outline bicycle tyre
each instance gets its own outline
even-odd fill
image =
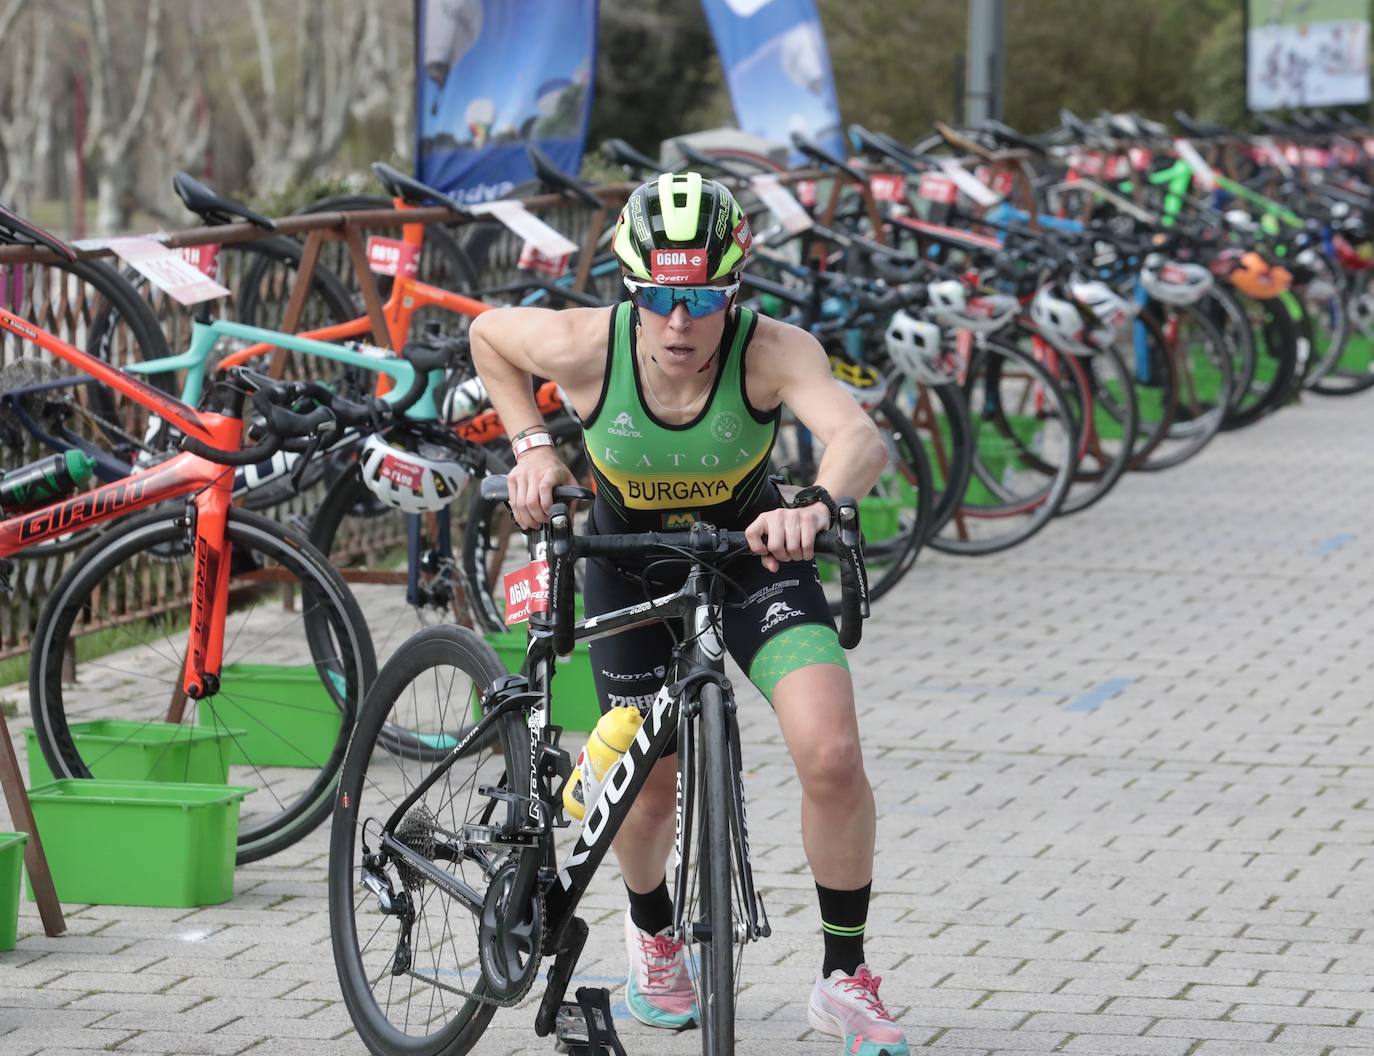
[[[1069,400],[1060,385],[1044,366],[1015,345],[992,339],[974,349],[962,387],[966,403],[970,405],[973,475],[969,482],[986,481],[992,476],[979,445],[979,426],[974,425],[973,397],[981,383],[983,400],[977,411],[979,423],[993,423],[996,432],[1005,438],[1014,434],[999,388],[1007,363],[1022,371],[1043,394],[1047,413],[1037,416],[1042,420],[1059,422],[1066,431],[1068,445],[1048,482],[1029,495],[993,503],[971,503],[966,490],[959,509],[940,533],[928,539],[928,545],[941,552],[967,556],[981,556],[1003,551],[1037,534],[1054,518],[1070,487],[1075,469],[1078,429]],[[1024,518],[1003,533],[977,538],[968,537],[964,520],[987,523],[1024,514]],[[988,395],[987,381],[993,382],[992,396]],[[1014,447],[1025,448],[1024,442],[1017,440]]]
[[[455,1015],[430,1034],[417,1038],[397,1028],[387,1016],[370,984],[365,949],[359,945],[359,931],[373,933],[366,946],[383,929],[359,928],[358,912],[373,896],[361,886],[356,855],[361,817],[374,800],[388,815],[392,804],[379,778],[368,776],[369,765],[374,758],[382,759],[387,767],[398,767],[408,761],[381,742],[395,705],[415,683],[442,666],[452,666],[484,689],[507,672],[488,643],[466,628],[443,625],[418,632],[384,666],[366,700],[340,772],[337,801],[330,836],[328,898],[333,955],[344,1002],[361,1040],[375,1056],[460,1056],[476,1045],[497,1007],[469,998]],[[494,723],[506,788],[517,795],[528,795],[528,735],[516,714]],[[535,854],[521,860],[522,866],[538,867]],[[480,977],[471,992],[481,995],[485,983]],[[464,973],[450,968],[447,973],[461,980]],[[403,774],[401,788],[414,787],[416,781],[407,782]],[[380,745],[385,756],[378,756],[374,749]],[[367,820],[361,819],[365,839]],[[427,766],[428,760],[410,759]]]
[[[732,904],[730,807],[727,776],[732,768],[723,695],[719,687],[707,682],[701,690],[701,749],[698,756],[697,792],[699,803],[697,820],[699,835],[697,857],[699,905],[706,929],[695,932],[701,986],[698,1002],[704,1056],[734,1056],[735,989],[734,934]]]
[[[304,251],[301,244],[282,235],[242,243],[225,245],[221,250],[252,254],[252,261],[244,270],[240,282],[236,317],[243,324],[279,330]],[[310,290],[296,332],[319,326],[348,322],[358,316],[359,311],[346,287],[336,274],[318,260],[311,278]],[[279,299],[270,295],[277,280],[271,271],[279,265],[291,273],[291,282],[278,291]]]
[[[1254,372],[1244,390],[1237,393],[1230,412],[1225,417],[1220,429],[1230,431],[1252,424],[1281,405],[1294,383],[1297,375],[1300,333],[1299,325],[1278,297],[1255,302],[1232,291],[1234,298],[1240,303],[1251,320],[1256,354]],[[1260,326],[1256,327],[1252,312],[1257,313]]]
[[[360,702],[377,673],[366,619],[340,576],[302,535],[261,515],[230,508],[228,526],[229,545],[245,563],[256,555],[268,556],[296,580],[306,606],[300,617],[317,671],[323,663],[321,685],[340,712],[340,726],[332,742],[290,760],[284,768],[318,771],[300,794],[284,804],[279,793],[299,780],[278,775],[279,764],[247,763],[263,795],[253,794],[243,801],[236,859],[241,863],[260,859],[288,847],[315,829],[332,809],[332,793]],[[129,561],[143,560],[140,572],[186,557],[189,519],[184,511],[160,507],[124,520],[81,555],[66,572],[46,601],[33,639],[29,702],[40,747],[51,773],[60,778],[91,778],[89,763],[75,743],[69,726],[87,706],[74,699],[69,710],[62,675],[69,648],[77,656],[74,626],[83,613],[95,609],[97,596],[136,590],[119,567]],[[146,727],[159,720],[172,691],[168,685],[179,685],[186,651],[166,637],[174,653],[158,655],[169,663],[170,681],[134,718]],[[233,614],[226,618],[225,649],[235,648],[246,626],[246,617],[231,640]],[[135,658],[139,671],[115,671],[129,677],[158,677],[154,665]],[[193,711],[218,698],[230,706],[238,704],[223,685],[218,693],[192,704]],[[160,641],[176,627],[173,616],[167,626],[155,629],[151,639]],[[210,719],[199,724],[225,729],[211,703]],[[263,735],[285,742],[288,736],[280,726]],[[337,636],[339,655],[325,642],[328,635]],[[155,598],[162,584],[152,582],[144,587]],[[245,656],[260,659],[245,639]],[[238,748],[242,733],[225,733]],[[281,809],[273,815],[267,796]],[[240,570],[237,588],[240,592],[245,578]],[[260,710],[255,722],[266,726]]]

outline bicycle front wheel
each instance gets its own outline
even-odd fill
[[[734,1049],[738,975],[737,950],[742,954],[743,942],[735,943],[736,871],[737,859],[733,850],[729,777],[733,772],[728,730],[730,725],[720,689],[708,683],[701,692],[700,744],[687,748],[695,784],[692,813],[697,830],[695,852],[685,898],[684,921],[695,967],[692,972],[705,1056],[732,1056]]]
[[[364,615],[341,578],[303,537],[264,517],[231,508],[228,527],[231,566],[228,608],[223,628],[224,657],[218,689],[197,702],[186,699],[181,688],[189,647],[189,600],[196,577],[195,537],[186,512],[160,508],[124,521],[81,554],[50,595],[34,636],[30,682],[31,709],[43,758],[54,777],[155,780],[252,786],[240,809],[238,862],[254,861],[287,847],[318,827],[332,807],[332,790],[360,704],[377,671]]]
[[[436,765],[431,753],[405,750],[387,731],[442,731],[476,722],[481,693],[506,671],[493,649],[466,628],[443,625],[416,633],[383,668],[361,714],[342,769],[331,834],[328,878],[330,919],[335,963],[346,1006],[364,1045],[377,1056],[457,1056],[472,1049],[496,1010],[480,965],[478,939],[481,903],[491,883],[519,862],[519,851],[469,839],[471,828],[504,822],[504,806],[481,791],[487,786],[527,795],[529,774],[527,734],[514,714],[498,719],[484,747],[454,762],[409,808],[394,833],[409,848],[418,851],[470,893],[474,906],[455,900],[424,875],[381,850],[381,828],[404,799],[432,774]],[[374,885],[388,885],[409,914],[386,912]]]

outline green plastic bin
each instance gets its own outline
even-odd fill
[[[579,642],[570,657],[559,659],[554,683],[552,723],[563,726],[564,730],[590,732],[601,715],[587,645]],[[495,649],[509,672],[518,674],[524,661],[528,641],[527,624],[520,623],[499,634],[487,634],[486,639]],[[575,618],[580,620],[586,615],[581,595],[575,597]]]
[[[253,789],[234,786],[63,779],[30,791],[29,797],[59,898],[62,902],[167,907],[192,907],[227,902],[232,896],[240,800]]]
[[[17,937],[18,909],[23,858],[27,835],[22,833],[0,833],[0,952],[12,950],[15,946]]]
[[[231,764],[319,769],[328,761],[338,738],[343,716],[313,665],[278,665],[241,663],[225,665],[221,673],[221,693],[198,704],[197,721],[203,726],[225,728],[243,732],[233,739],[229,757]]]
[[[227,780],[232,740],[240,731],[186,725],[125,720],[96,720],[71,724],[70,729],[75,746],[94,777],[110,780],[180,782],[203,784],[224,784]],[[27,728],[25,732],[30,787],[48,784],[57,779],[45,763],[34,728]]]

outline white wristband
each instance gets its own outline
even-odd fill
[[[512,449],[517,460],[524,453],[532,449],[540,447],[553,447],[553,441],[549,432],[537,432],[521,437],[512,444]]]

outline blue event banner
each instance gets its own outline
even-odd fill
[[[535,141],[562,170],[575,174],[580,167],[594,82],[598,12],[598,0],[417,0],[417,177],[471,204],[501,198],[534,175],[524,147]]]
[[[738,125],[744,131],[778,143],[790,144],[792,132],[801,132],[833,152],[844,155],[845,141],[823,29],[813,0],[701,0],[722,61]]]

